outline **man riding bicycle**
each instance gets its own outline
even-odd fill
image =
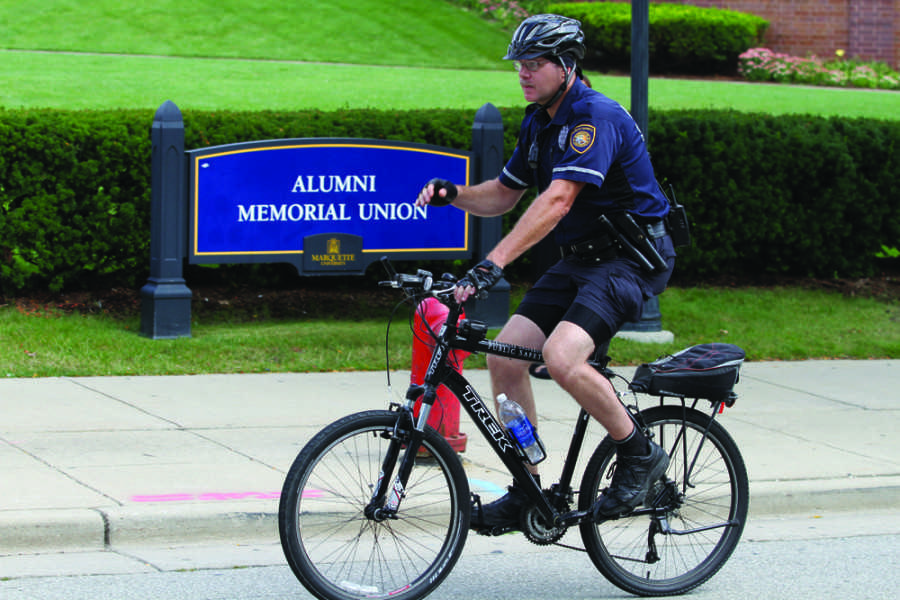
[[[514,61],[525,100],[530,101],[513,154],[497,178],[472,186],[457,186],[447,180],[433,179],[418,193],[417,206],[450,204],[479,216],[497,216],[512,210],[529,187],[536,186],[539,193],[508,234],[458,284],[455,295],[460,303],[479,290],[490,288],[502,277],[503,269],[552,231],[561,259],[536,282],[497,337],[498,341],[542,349],[549,375],[604,427],[617,445],[617,466],[610,486],[592,507],[596,519],[613,517],[629,512],[643,502],[650,485],[664,473],[669,461],[666,453],[635,427],[608,380],[587,363],[599,348],[603,352],[623,323],[639,320],[645,300],[664,291],[674,264],[675,252],[664,223],[670,207],[656,180],[642,134],[625,108],[581,82],[579,62],[586,54],[580,21],[556,15],[535,15],[524,20],[516,30],[504,59]],[[521,405],[536,426],[537,416],[527,363],[489,356],[488,363],[494,396],[503,393]],[[527,498],[515,481],[506,495],[489,504],[473,506],[472,528],[516,528]]]

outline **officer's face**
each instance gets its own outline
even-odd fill
[[[565,73],[560,64],[542,58],[534,60],[517,61],[516,66],[519,76],[519,81],[522,88],[525,100],[530,103],[537,102],[543,105],[552,98],[565,80]]]

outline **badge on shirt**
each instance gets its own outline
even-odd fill
[[[569,130],[569,125],[565,125],[561,127],[558,139],[559,150],[564,152],[568,140]]]
[[[581,124],[574,128],[571,135],[570,142],[572,149],[579,154],[584,154],[592,145],[594,141],[596,133],[595,126],[588,124]]]

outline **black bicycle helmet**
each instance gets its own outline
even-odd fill
[[[518,27],[514,33],[504,60],[527,60],[545,56],[557,57],[570,56],[575,62],[582,60],[585,54],[584,37],[580,21],[554,14],[541,14],[526,18]]]

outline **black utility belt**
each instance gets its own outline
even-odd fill
[[[665,270],[669,267],[649,241],[663,237],[667,234],[665,221],[661,220],[655,222],[638,225],[631,217],[623,217],[628,220],[624,225],[625,229],[631,228],[623,234],[607,219],[601,216],[600,221],[606,232],[588,240],[558,247],[561,257],[573,256],[580,260],[590,263],[598,263],[624,255],[636,261],[647,271]],[[616,219],[621,221],[621,216]]]

